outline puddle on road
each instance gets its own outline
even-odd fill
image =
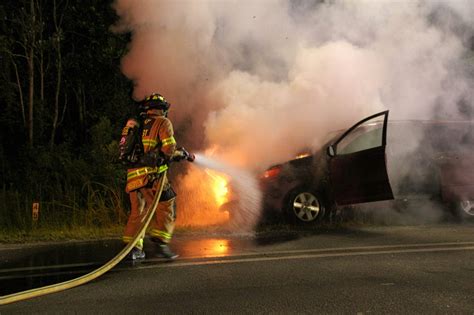
[[[100,267],[118,254],[123,248],[123,243],[119,240],[108,240],[110,241],[67,243],[44,245],[4,250],[0,250],[0,296],[10,294],[70,280],[86,274]],[[240,239],[218,237],[216,238],[193,238],[177,239],[172,242],[170,246],[173,250],[180,254],[181,259],[192,258],[198,258],[221,257],[233,254],[236,248],[255,246],[252,238]],[[153,258],[155,252],[154,243],[146,238],[144,248],[147,254],[147,258]],[[126,263],[120,263],[121,268],[129,265]]]
[[[114,257],[123,249],[124,245],[119,239],[90,242],[74,242],[39,245],[6,249],[0,248],[0,296],[6,295],[70,280],[86,274],[100,267]],[[238,255],[243,249],[247,251],[263,245],[295,238],[293,234],[279,233],[263,239],[257,238],[253,235],[230,235],[211,237],[205,237],[201,235],[195,237],[189,236],[175,238],[170,245],[171,249],[180,255],[180,259],[197,258],[223,257],[231,255]],[[154,243],[147,238],[145,241],[144,248],[147,254],[147,258],[153,258],[155,253]],[[118,265],[127,268],[131,263],[123,262]]]
[[[205,258],[210,257],[220,257],[230,255],[232,252],[232,248],[231,241],[228,239],[215,238],[217,239],[208,239],[190,240],[182,244],[179,251],[181,256],[189,258],[192,257],[201,257]]]
[[[43,245],[3,250],[0,251],[0,296],[6,295],[57,283],[73,279],[88,273],[97,268],[110,259],[123,248],[123,244],[118,241],[102,241],[100,242],[84,242]]]

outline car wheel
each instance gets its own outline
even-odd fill
[[[459,218],[463,220],[474,220],[474,200],[459,200],[455,205],[455,213],[458,217]]]
[[[291,222],[303,224],[310,224],[320,222],[324,216],[326,210],[323,202],[319,194],[307,189],[301,188],[302,189],[297,189],[291,193],[290,193],[285,205],[286,211]]]

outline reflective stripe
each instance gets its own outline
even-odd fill
[[[135,245],[136,248],[143,249],[143,246],[144,242],[142,237],[141,239],[139,239]],[[135,238],[133,237],[127,236],[123,236],[122,241],[123,239],[123,242],[128,244],[129,243]]]
[[[168,166],[166,165],[162,165],[158,167],[144,167],[134,170],[128,172],[127,175],[127,180],[131,180],[135,178],[143,175],[157,173],[161,173],[167,170],[168,168]]]
[[[156,146],[159,143],[156,140],[152,139],[142,139],[143,146],[144,145]]]
[[[162,165],[158,167],[157,170],[158,173],[161,173],[167,170],[168,169],[168,165]]]
[[[151,236],[160,238],[161,239],[165,241],[167,241],[171,240],[172,236],[171,234],[166,232],[154,229],[150,232],[150,234]]]
[[[133,241],[133,237],[127,236],[123,236],[123,238],[122,238],[125,243],[129,243],[132,239]]]
[[[171,144],[176,144],[176,142],[173,136],[170,137],[162,140],[162,146],[173,145]]]
[[[145,167],[130,171],[127,173],[127,180],[130,180],[137,177],[151,173],[156,173],[156,168],[148,167]]]
[[[163,101],[165,100],[163,96],[157,94],[153,94],[145,98],[145,101],[154,100],[158,100]]]
[[[153,139],[142,139],[143,146],[145,151],[146,152],[153,149],[158,146],[158,141],[157,141]]]

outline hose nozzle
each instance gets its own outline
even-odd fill
[[[192,153],[188,153],[188,156],[186,157],[187,161],[192,162],[194,162],[195,158],[195,155]]]

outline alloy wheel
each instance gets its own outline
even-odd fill
[[[460,209],[467,215],[470,216],[474,216],[474,203],[470,200],[463,200],[459,202]]]
[[[306,222],[310,222],[316,220],[320,213],[321,209],[321,205],[317,197],[313,193],[307,192],[297,194],[293,200],[293,210],[297,218],[302,221]]]

